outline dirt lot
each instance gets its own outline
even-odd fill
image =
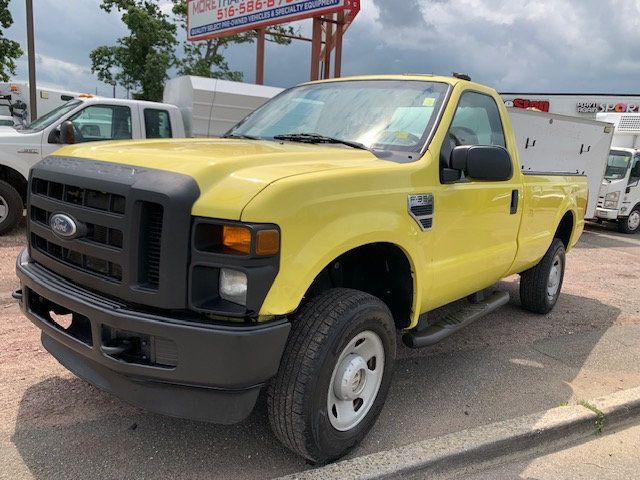
[[[640,345],[640,236],[624,236],[608,226],[590,226],[576,249],[569,255],[563,294],[554,312],[543,317],[523,312],[519,307],[516,277],[505,280],[499,287],[511,292],[511,304],[431,349],[411,350],[399,345],[399,359],[390,397],[376,427],[353,455],[360,455],[455,431],[521,415],[640,385],[640,359],[636,345]],[[0,478],[267,478],[303,470],[310,467],[280,446],[270,431],[263,404],[245,422],[234,426],[220,426],[162,417],[133,408],[79,380],[62,368],[40,345],[39,331],[20,314],[9,293],[17,287],[13,263],[23,243],[23,230],[0,238],[0,387]]]

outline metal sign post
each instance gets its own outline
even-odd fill
[[[36,103],[37,99],[36,84],[35,48],[34,31],[33,8],[32,0],[26,0],[27,38],[28,61],[29,81],[30,105],[30,123],[37,119],[37,107]]]
[[[331,73],[331,52],[335,50],[334,76],[341,75],[342,39],[345,32],[360,11],[360,0],[188,0],[187,9],[187,37],[189,41],[199,41],[214,38],[228,36],[255,29],[257,33],[256,70],[256,83],[262,84],[264,79],[265,35],[279,35],[266,29],[271,26],[313,17],[313,39],[295,36],[283,35],[283,37],[312,42],[310,79],[329,78]]]

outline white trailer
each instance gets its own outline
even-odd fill
[[[612,139],[613,131],[612,125],[598,121],[542,112],[517,109],[508,109],[516,138],[520,162],[523,172],[550,172],[559,174],[584,175],[588,176],[589,196],[585,218],[593,218],[596,213],[599,189],[603,179]]]
[[[267,101],[282,91],[282,89],[273,87],[193,76],[182,76],[169,80],[165,85],[163,102],[178,106],[182,114],[187,137],[208,137],[221,136],[245,117]]]
[[[616,221],[619,231],[630,234],[640,232],[640,113],[601,113],[596,117],[600,120],[612,123],[614,127],[614,136],[602,185],[599,192],[598,207],[596,211],[596,219],[601,220]]]

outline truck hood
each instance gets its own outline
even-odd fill
[[[164,170],[188,175],[196,181],[201,193],[192,210],[193,215],[215,218],[240,219],[243,208],[251,199],[270,184],[284,178],[332,169],[380,166],[382,168],[389,165],[388,161],[380,160],[370,152],[337,145],[313,145],[300,143],[230,139],[192,139],[174,140],[158,140],[92,143],[69,146],[57,151],[55,155],[83,158],[139,167]]]

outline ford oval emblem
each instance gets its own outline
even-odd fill
[[[79,232],[78,223],[69,215],[61,213],[57,213],[50,216],[49,224],[53,232],[58,236],[64,239],[72,239],[77,237]]]

